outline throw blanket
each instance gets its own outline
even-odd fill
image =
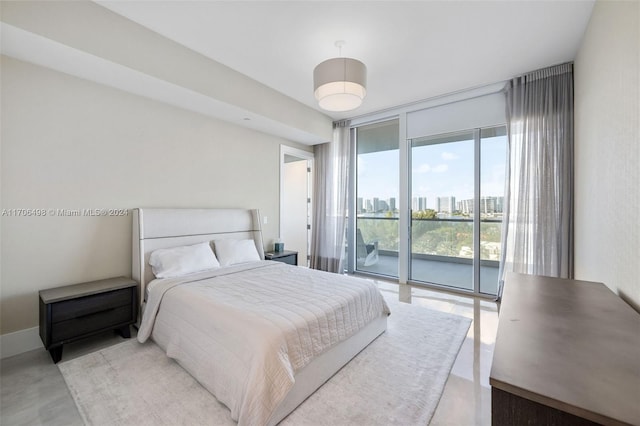
[[[274,262],[262,261],[192,275],[187,278],[157,280],[152,283],[138,336],[142,343],[151,336],[166,352],[169,357],[174,358],[215,396],[231,410],[231,417],[241,425],[269,425],[271,416],[295,382],[294,374],[322,352],[353,335],[375,318],[389,314],[389,310],[377,287],[369,281]]]

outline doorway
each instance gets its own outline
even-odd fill
[[[298,251],[298,266],[308,266],[311,234],[312,200],[312,181],[313,153],[286,146],[281,144],[280,167],[280,231],[279,238],[284,244],[285,250]]]

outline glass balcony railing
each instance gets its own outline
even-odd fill
[[[410,280],[439,284],[473,291],[472,268],[474,256],[473,231],[473,220],[465,218],[451,218],[419,219],[413,218],[411,230],[411,261]],[[371,265],[357,265],[357,270],[396,277],[398,276],[398,217],[357,217],[357,225],[366,243],[377,242],[379,261]],[[497,278],[501,247],[501,218],[483,218],[480,224],[480,260],[481,274],[480,289],[482,293],[494,294],[497,289]]]

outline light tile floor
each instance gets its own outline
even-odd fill
[[[400,301],[432,309],[468,317],[473,321],[450,374],[442,397],[430,425],[490,425],[490,390],[488,379],[497,328],[497,307],[495,303],[471,297],[430,290],[424,288],[376,280],[377,285],[386,295],[397,294]],[[82,425],[82,421],[58,369],[44,349],[40,349],[0,360],[0,387],[1,393],[0,422],[3,426],[22,425]],[[64,347],[63,361],[68,360],[122,341],[117,334],[108,332]]]
[[[439,404],[431,421],[430,425],[449,425],[456,426],[491,425],[491,390],[489,384],[489,377],[498,321],[498,310],[495,302],[473,297],[432,290],[423,287],[382,282],[377,280],[378,286],[382,292],[397,293],[400,301],[431,309],[471,318],[472,322],[452,369]]]

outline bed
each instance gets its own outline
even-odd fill
[[[140,300],[144,308],[137,339],[143,342],[150,338],[231,410],[231,417],[241,425],[273,425],[278,423],[359,352],[386,330],[388,308],[377,288],[369,281],[264,260],[261,220],[258,210],[236,209],[134,209],[133,214],[132,276],[140,285]],[[220,248],[250,240],[255,256],[227,266],[228,256],[221,256],[222,267],[157,280],[149,263],[152,253],[167,249],[208,245]]]

